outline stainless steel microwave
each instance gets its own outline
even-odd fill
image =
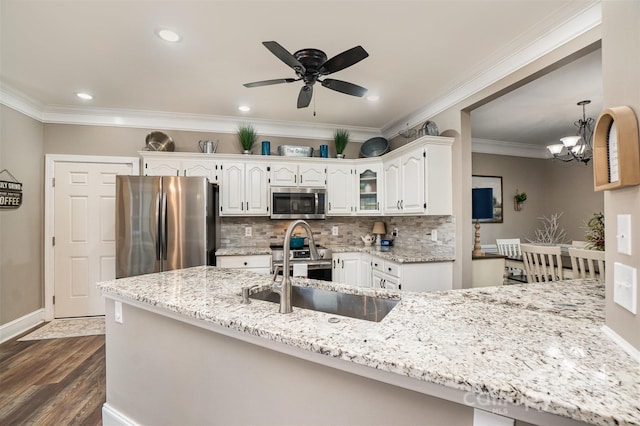
[[[326,197],[326,189],[322,188],[277,187],[271,187],[271,219],[325,219],[326,206],[327,202]]]

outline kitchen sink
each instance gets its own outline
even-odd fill
[[[371,296],[357,295],[325,290],[309,287],[304,287],[292,286],[292,305],[299,308],[312,310],[370,321],[379,322],[389,313],[399,301]],[[267,289],[248,296],[252,299],[279,303],[281,296],[269,289]]]

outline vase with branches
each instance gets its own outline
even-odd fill
[[[566,231],[559,226],[559,219],[563,213],[555,213],[546,218],[546,216],[538,217],[542,222],[543,227],[534,231],[534,234],[536,239],[527,239],[528,242],[544,245],[554,245],[561,244],[566,242]]]
[[[334,133],[334,142],[337,155],[337,158],[345,158],[343,153],[349,141],[349,132],[344,129],[337,129]]]
[[[257,134],[255,130],[251,124],[246,125],[238,126],[237,134],[238,138],[243,149],[243,154],[249,154],[257,138]]]

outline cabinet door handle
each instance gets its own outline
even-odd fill
[[[344,261],[343,259],[341,268],[344,269]]]
[[[304,183],[303,182],[303,177],[304,176],[300,175],[300,184]]]
[[[393,269],[390,267],[388,267],[388,271],[391,271]]]
[[[246,210],[249,211],[249,203],[247,200],[246,205]]]
[[[400,209],[403,209],[403,200],[401,200],[400,203]]]
[[[379,210],[379,200],[377,203],[377,210]]]
[[[400,202],[398,199],[397,204],[397,208],[399,211],[400,207]]]
[[[336,269],[336,261],[334,258],[333,263],[333,269]]]
[[[297,183],[297,175],[294,175],[294,183]]]
[[[331,202],[328,203],[329,209],[330,212],[332,208],[331,206]]]
[[[243,264],[245,265],[243,266],[247,266],[248,264],[249,263],[245,261]]]

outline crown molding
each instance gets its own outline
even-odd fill
[[[75,108],[60,106],[45,107],[42,121],[46,123],[108,126],[194,131],[235,134],[239,125],[246,123],[246,119],[239,117],[231,117],[199,114],[177,113],[172,113],[157,111],[110,109],[102,108]],[[299,122],[289,122],[251,118],[251,123],[260,135],[268,137],[285,137],[305,139],[323,139],[332,140],[336,126],[328,124],[314,124]],[[381,135],[379,129],[351,126],[341,126],[350,132],[350,140],[354,142],[362,142]]]
[[[481,139],[474,139],[472,141],[472,153],[479,153],[512,156],[532,158],[547,159],[552,158],[545,146],[543,146],[532,144],[527,144],[505,141],[501,141]]]
[[[43,116],[44,104],[41,103],[19,91],[7,85],[0,82],[0,103],[38,121],[43,122]]]
[[[389,125],[383,127],[381,131],[383,136],[389,139],[394,137],[408,126],[413,127],[448,109],[531,63],[601,24],[602,20],[602,9],[600,1],[592,4],[581,12],[526,47],[516,52],[480,74],[471,80],[459,86],[440,99]]]

